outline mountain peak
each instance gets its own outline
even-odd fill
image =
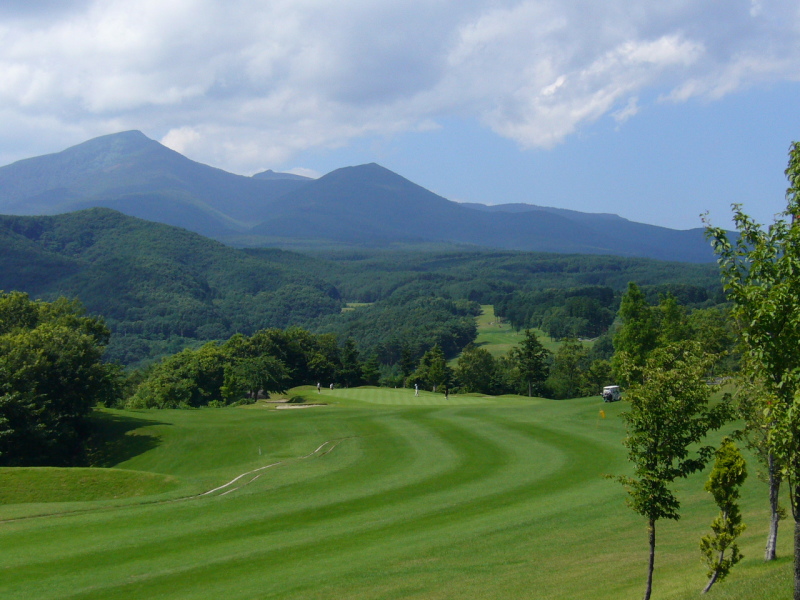
[[[254,174],[251,178],[266,180],[281,180],[304,181],[310,181],[314,179],[312,178],[291,173],[281,172],[276,172],[269,168],[268,170]]]

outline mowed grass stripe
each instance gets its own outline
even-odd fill
[[[120,527],[137,529],[139,540],[135,547],[138,554],[146,558],[157,556],[160,564],[171,555],[177,556],[182,563],[187,549],[204,548],[233,539],[238,543],[243,539],[286,529],[285,521],[307,523],[322,519],[335,519],[339,514],[356,512],[366,496],[378,497],[371,485],[381,486],[379,477],[398,479],[406,487],[405,494],[414,493],[408,483],[416,478],[436,477],[436,471],[448,466],[457,456],[447,459],[448,449],[440,443],[438,435],[428,436],[425,443],[425,432],[418,425],[405,423],[400,434],[386,435],[386,428],[369,428],[370,434],[362,439],[369,443],[359,463],[356,477],[334,473],[319,480],[314,476],[289,493],[282,489],[270,497],[270,513],[277,517],[264,522],[263,510],[249,515],[247,503],[253,503],[252,493],[240,501],[232,496],[218,499],[199,499],[190,505],[177,505],[142,508],[135,521],[119,524],[118,516],[101,515],[96,526],[102,537],[113,539],[114,535],[108,528]],[[22,551],[26,545],[30,548],[29,556],[19,556],[26,565],[17,564],[14,576],[3,581],[10,584],[16,578],[44,577],[53,569],[67,572],[80,569],[81,565],[120,564],[133,558],[130,544],[109,553],[106,543],[98,541],[98,552],[84,551],[55,563],[36,558],[50,535],[50,531],[44,531],[41,538],[35,540],[28,531],[17,540],[11,539]],[[203,520],[210,508],[194,506],[198,503],[208,504],[215,501],[235,505],[227,520]],[[66,538],[80,535],[84,519],[77,519],[74,531],[67,527]],[[400,499],[404,492],[392,488],[381,493],[380,497]],[[179,524],[172,528],[164,527],[165,521],[158,516],[167,508],[173,515],[166,523]],[[356,490],[348,495],[347,489],[357,482]],[[438,456],[438,461],[426,460],[427,456]],[[389,416],[388,422],[397,422],[396,416]],[[414,438],[415,444],[409,444],[408,434]],[[261,519],[260,523],[253,525],[253,519]],[[335,452],[325,459],[337,457]],[[151,542],[141,543],[152,536]],[[381,425],[388,421],[383,417]]]
[[[596,598],[606,600],[640,596],[646,558],[646,538],[642,522],[625,507],[622,489],[599,475],[626,470],[618,406],[603,406],[594,401],[528,403],[513,399],[475,406],[415,407],[381,405],[345,398],[340,405],[302,411],[249,411],[248,420],[220,411],[178,418],[186,423],[197,417],[216,433],[199,452],[194,478],[204,479],[204,455],[225,453],[231,436],[273,431],[289,443],[308,448],[321,432],[347,438],[333,453],[281,469],[228,496],[168,506],[132,506],[119,511],[0,525],[0,545],[14,549],[17,541],[25,556],[0,555],[0,595],[4,598],[330,598]],[[695,597],[703,579],[695,545],[714,514],[698,476],[685,484],[692,494],[682,497],[685,519],[660,528],[656,593],[662,598]],[[747,529],[742,546],[749,558],[733,574],[753,572],[763,596],[723,595],[737,600],[766,598],[782,583],[757,565],[763,540],[757,526]],[[145,462],[162,463],[158,448],[129,462],[138,469]],[[232,458],[237,465],[247,463],[245,444],[233,444]],[[39,559],[40,567],[10,581],[5,578]],[[218,459],[207,460],[217,475],[225,472]],[[749,490],[744,498],[747,508],[760,504]],[[164,424],[164,436],[185,434]],[[788,551],[788,537],[784,535],[780,552]],[[228,431],[225,425],[236,422],[236,431]]]
[[[446,521],[458,512],[462,513],[459,518],[463,518],[467,516],[464,512],[464,507],[458,505],[450,506],[445,502],[433,502],[435,510],[431,513],[429,508],[427,516],[423,510],[423,516],[414,520],[405,519],[400,523],[387,527],[382,527],[373,532],[373,539],[383,539],[387,535],[394,537],[402,534],[406,535],[435,528],[438,522]],[[307,556],[312,549],[301,545],[293,549],[284,547],[275,549],[273,554],[257,554],[254,560],[258,563],[279,558],[285,562],[293,556],[301,557]],[[486,444],[474,444],[474,440],[469,440],[466,445],[462,443],[461,447],[483,447],[485,464],[496,467],[500,466],[496,459],[485,452]],[[319,543],[334,544],[340,552],[346,550],[353,535],[349,535],[345,539],[320,539]],[[479,502],[474,499],[467,502],[467,505],[472,505],[472,513],[483,515],[493,502]],[[228,570],[230,565],[224,564],[228,561],[213,561],[210,563],[216,565],[216,570],[224,565],[224,569]],[[172,580],[175,576],[169,576],[163,592],[175,584]],[[474,454],[465,463],[474,469],[476,461]],[[503,492],[492,486],[494,498],[501,496]],[[202,572],[212,567],[207,563],[198,570]],[[497,434],[508,439],[507,432],[498,431]],[[238,556],[231,561],[238,563],[242,562],[242,557]],[[362,533],[358,543],[363,544],[366,536]],[[211,547],[212,554],[218,554],[219,548]],[[504,504],[508,504],[508,496],[502,500]],[[468,493],[471,498],[476,490],[472,490]],[[460,485],[464,485],[464,478],[461,477]],[[141,585],[136,585],[137,589],[142,590]],[[350,510],[357,508],[351,505]],[[184,575],[177,575],[179,579]],[[404,512],[409,511],[408,506]],[[411,493],[412,498],[416,495]],[[150,590],[155,593],[156,589]]]
[[[486,444],[486,438],[480,439],[474,438],[451,443],[460,446],[462,455],[465,447],[474,450],[472,457],[461,460],[465,467],[462,473],[447,473],[441,477],[414,485],[407,485],[400,489],[393,489],[382,495],[372,493],[360,499],[325,505],[317,511],[303,507],[299,510],[304,513],[301,518],[306,523],[321,519],[331,520],[339,514],[351,514],[375,505],[387,505],[423,495],[426,489],[435,491],[441,494],[447,482],[455,486],[461,486],[486,472],[486,468],[478,468],[477,463],[499,467],[501,463],[497,455],[497,447]],[[180,554],[190,540],[177,539],[167,541],[159,540],[153,544],[153,548],[142,549],[146,555],[158,548],[162,561],[172,546]],[[227,534],[236,538],[249,535],[262,535],[269,532],[262,527],[254,527],[246,522],[243,527],[236,530],[228,529]],[[197,535],[191,535],[193,545],[218,544],[221,538],[219,528],[212,527],[210,531],[204,533],[205,539],[197,539]],[[81,564],[94,564],[104,559],[114,562],[124,557],[111,555],[97,556],[82,555],[76,558]],[[62,565],[66,571],[76,566],[70,563]],[[450,434],[459,433],[459,429],[450,428]],[[280,523],[275,522],[272,526],[280,528]]]

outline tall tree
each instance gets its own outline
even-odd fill
[[[365,385],[374,386],[379,385],[381,376],[380,365],[377,354],[373,352],[362,365],[362,380]]]
[[[744,459],[733,441],[726,437],[722,441],[715,454],[716,458],[713,469],[705,486],[705,490],[711,493],[721,513],[711,522],[712,533],[703,537],[700,544],[701,553],[709,569],[708,573],[709,581],[701,593],[707,593],[716,581],[722,581],[729,573],[732,567],[741,560],[742,556],[736,543],[736,539],[745,529],[737,501],[740,495],[739,489],[748,475]],[[730,551],[729,556],[725,556],[726,551]]]
[[[464,349],[459,359],[455,372],[455,376],[460,386],[464,391],[490,394],[494,391],[497,370],[495,361],[491,354],[485,349],[469,344]]]
[[[81,305],[76,301],[60,299],[52,303],[31,301],[26,294],[12,292],[8,294],[0,293],[0,465],[72,465],[80,460],[89,434],[89,413],[98,402],[112,403],[118,390],[117,371],[100,360],[110,333],[100,319],[86,316]]]
[[[362,365],[359,359],[359,354],[355,342],[352,338],[348,338],[341,350],[341,366],[338,377],[339,381],[346,387],[357,386],[361,384],[362,380]]]
[[[644,600],[651,597],[656,543],[656,522],[661,519],[680,519],[680,503],[669,486],[678,478],[687,476],[703,468],[714,451],[712,446],[695,447],[703,441],[709,430],[717,429],[725,422],[729,412],[727,403],[709,405],[710,388],[704,378],[714,359],[701,353],[698,343],[682,342],[653,350],[642,368],[633,364],[641,381],[630,386],[625,397],[630,403],[630,409],[622,415],[629,432],[623,444],[628,448],[628,457],[634,466],[634,477],[621,476],[617,478],[626,488],[629,494],[628,503],[633,510],[647,519],[649,546],[648,574]]]
[[[574,338],[567,338],[557,350],[553,359],[553,363],[547,383],[554,396],[558,398],[573,398],[578,396],[585,390],[585,376],[588,369],[588,351],[583,344]]]
[[[644,365],[649,354],[657,347],[659,340],[659,332],[657,315],[649,304],[643,292],[635,283],[629,283],[628,288],[622,298],[619,311],[621,325],[613,339],[615,353],[612,359],[612,367],[615,375],[620,383],[625,385],[642,381]]]
[[[732,240],[723,229],[707,225],[707,233],[718,256],[725,290],[734,307],[732,313],[736,322],[742,356],[741,377],[746,387],[753,390],[764,389],[764,397],[751,399],[766,416],[768,463],[779,467],[788,482],[792,512],[795,521],[794,542],[794,600],[800,600],[800,356],[796,349],[800,346],[800,225],[795,221],[800,213],[800,143],[794,141],[789,148],[789,163],[785,173],[789,181],[786,197],[787,207],[781,218],[765,229],[742,211],[740,205],[733,204],[734,219],[739,236]],[[776,496],[780,478],[771,478],[770,495]],[[772,525],[777,529],[777,516],[773,510]],[[776,529],[770,531],[770,541],[777,535]]]
[[[527,329],[525,333],[525,339],[517,346],[510,351],[509,355],[516,369],[519,381],[527,386],[528,397],[532,396],[534,391],[538,391],[546,379],[549,373],[548,359],[551,353],[541,344],[533,330]]]
[[[741,377],[735,397],[737,414],[746,424],[737,437],[744,439],[746,446],[763,466],[765,471],[759,474],[759,478],[766,482],[768,487],[770,514],[770,522],[764,556],[765,562],[777,559],[777,541],[780,521],[785,518],[785,511],[780,505],[780,489],[783,482],[783,475],[779,457],[773,452],[770,442],[770,434],[775,424],[769,407],[780,401],[777,397],[770,393],[764,385],[755,381],[748,381]]]
[[[437,388],[447,383],[450,375],[449,369],[446,364],[446,360],[443,352],[440,346],[434,345],[431,349],[424,354],[420,360],[420,363],[413,377],[421,381],[435,392]]]
[[[665,345],[669,343],[679,342],[691,338],[692,334],[689,324],[686,309],[681,305],[673,294],[669,293],[661,299],[658,308],[659,312],[658,325],[658,345]]]

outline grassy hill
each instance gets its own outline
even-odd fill
[[[293,391],[322,406],[279,411],[263,403],[247,408],[147,412],[104,411],[105,418],[127,433],[114,449],[116,469],[159,476],[164,485],[150,494],[113,499],[110,492],[123,484],[110,476],[93,501],[65,495],[62,502],[5,497],[0,509],[0,546],[14,550],[0,554],[0,596],[10,599],[255,598],[569,599],[588,598],[615,600],[642,596],[647,554],[645,523],[624,506],[624,490],[602,474],[627,472],[619,414],[625,404],[604,405],[595,399],[551,401],[513,397],[444,396],[403,390],[364,388],[318,392],[309,388]],[[677,600],[696,598],[705,581],[697,545],[716,509],[702,488],[705,474],[680,482],[683,519],[659,525],[654,594],[657,598]],[[779,541],[779,562],[767,565],[761,561],[767,526],[766,488],[752,475],[743,490],[743,515],[748,527],[741,541],[745,559],[708,597],[731,600],[775,600],[791,596],[790,532],[785,524]],[[15,477],[4,472],[6,486]]]

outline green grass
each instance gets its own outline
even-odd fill
[[[563,599],[586,598],[615,600],[642,597],[648,547],[644,522],[625,507],[622,487],[601,475],[627,472],[620,415],[625,403],[603,404],[595,399],[559,401],[513,397],[443,396],[404,390],[369,388],[322,390],[309,387],[291,391],[326,406],[289,410],[256,407],[178,411],[105,411],[125,432],[113,473],[129,471],[134,479],[147,472],[176,487],[152,490],[154,495],[111,499],[118,486],[111,475],[96,500],[31,503],[23,491],[0,507],[0,597],[7,599],[223,598],[227,600],[261,598]],[[654,597],[675,600],[696,598],[705,581],[697,547],[715,512],[700,475],[679,483],[683,519],[659,524]],[[746,559],[706,597],[730,600],[790,598],[791,576],[789,525],[783,524],[777,565],[761,563],[767,525],[766,490],[752,467],[741,501],[748,528],[741,541]],[[245,473],[250,474],[209,495],[198,496]],[[5,470],[3,477],[29,477],[29,470]],[[59,470],[42,470],[37,478],[60,477]]]
[[[349,312],[353,311],[359,308],[371,305],[373,303],[362,303],[348,302],[341,310],[342,313]]]
[[[486,349],[495,357],[505,354],[524,339],[524,331],[516,332],[509,323],[495,316],[493,305],[482,305],[482,314],[476,317],[478,332],[475,344]],[[554,354],[560,346],[561,342],[553,340],[543,330],[533,329],[542,345]],[[584,345],[592,345],[587,340]]]
[[[178,487],[178,480],[174,477],[152,473],[113,469],[79,468],[0,468],[0,504],[68,502],[106,500],[159,494],[171,491]]]
[[[519,344],[525,336],[522,332],[516,332],[507,322],[500,320],[495,315],[493,305],[482,305],[482,314],[476,317],[478,332],[475,344],[486,349],[495,357],[505,354],[513,347]],[[537,331],[537,335],[541,332]]]

